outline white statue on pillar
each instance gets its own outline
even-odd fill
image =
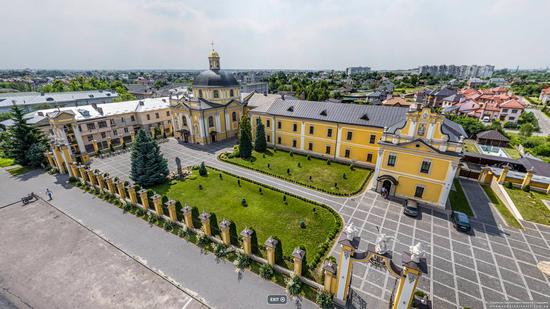
[[[393,238],[391,237],[390,237],[382,233],[380,235],[379,233],[375,241],[375,252],[382,255],[388,252],[389,251],[388,246],[388,241]]]
[[[415,262],[415,263],[419,263],[420,258],[426,257],[425,256],[425,252],[422,248],[422,244],[419,242],[415,245],[410,247],[409,249],[411,254],[411,260]]]
[[[345,227],[344,232],[346,234],[346,238],[351,241],[353,241],[354,238],[357,237],[358,229],[352,224],[354,223],[351,223]]]

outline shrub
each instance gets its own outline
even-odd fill
[[[300,169],[301,167],[301,163],[299,162],[298,161],[297,165]]]
[[[305,229],[306,227],[306,225],[304,221],[302,220],[299,222],[300,228]]]
[[[526,186],[521,189],[526,192],[530,192],[530,185],[526,185]]]
[[[201,162],[199,169],[199,175],[202,176],[207,176],[207,170],[205,166],[204,162],[205,161]]]
[[[270,163],[267,163],[267,167],[270,168]]]
[[[506,182],[505,187],[506,185],[506,188],[512,189],[513,187],[513,186],[512,182]]]
[[[198,187],[199,190],[203,190],[203,188],[202,184],[199,184]]]
[[[241,201],[241,205],[244,207],[247,207],[248,206],[247,203],[246,199],[243,197]]]
[[[351,163],[350,166],[350,170],[354,170],[355,168],[355,167],[353,163]]]
[[[328,164],[326,165],[330,165],[331,164],[330,159],[327,159],[326,163]]]
[[[325,309],[330,309],[334,307],[332,294],[326,291],[319,291],[316,297],[316,302],[319,306],[320,308]]]
[[[306,158],[308,159],[306,160],[311,160],[311,156],[308,154]]]
[[[296,296],[301,292],[302,288],[302,283],[299,277],[298,276],[294,276],[288,281],[287,286],[287,290],[288,294],[292,296]]]
[[[259,193],[262,194],[263,194],[262,191],[262,187],[259,187]]]
[[[223,180],[223,177],[221,172],[219,175],[219,179],[222,180]]]
[[[210,240],[206,234],[201,233],[198,238],[198,245],[202,247],[205,247],[209,245],[210,244]]]
[[[287,174],[290,174],[290,170],[291,169],[287,168]]]
[[[293,157],[293,153],[291,150],[289,153],[290,157]]]
[[[218,258],[223,258],[227,253],[227,247],[223,244],[221,244],[217,243],[216,245],[215,243],[213,250],[214,248],[214,255]]]
[[[251,261],[251,259],[249,256],[239,253],[237,253],[237,257],[234,262],[234,264],[237,268],[242,270],[242,269],[246,268],[250,265]]]
[[[274,270],[272,266],[268,264],[262,264],[259,269],[259,273],[261,277],[267,280],[269,280],[273,277],[274,273]]]
[[[347,179],[347,177],[346,173],[343,173],[343,179]]]

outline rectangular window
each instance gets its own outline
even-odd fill
[[[283,124],[279,121],[277,124],[277,128],[280,129],[281,129],[282,125]]]
[[[327,137],[332,137],[332,128],[328,128],[327,131]]]
[[[105,121],[102,121],[98,122],[99,129],[100,128],[106,128],[107,126],[107,122]]]
[[[121,122],[125,122],[125,118],[123,117],[121,117]]]
[[[166,116],[170,116],[170,111],[166,111]]]
[[[156,113],[155,114],[156,119],[159,119],[160,116],[158,112]]]
[[[330,146],[326,146],[325,152],[326,154],[330,154],[331,152],[331,147]]]
[[[370,137],[369,143],[372,144],[374,144],[376,141],[376,136],[375,134],[371,134]]]
[[[507,113],[508,111],[508,109],[503,109],[502,112]]]
[[[515,117],[509,117],[509,121],[514,121],[515,119]]]
[[[131,115],[131,121],[134,122],[135,120],[135,116]]]
[[[423,173],[427,173],[425,174],[429,173],[429,171],[431,166],[431,162],[426,160],[423,160],[421,164],[421,167],[420,172]]]
[[[94,138],[93,139],[93,135],[88,135],[87,138],[89,142],[92,142]]]
[[[114,119],[110,119],[110,125],[113,126],[115,125],[115,120]]]
[[[512,110],[511,111],[512,115],[513,114],[517,113],[518,110],[514,110],[516,109]]]
[[[105,132],[101,132],[101,138],[106,138],[106,136]]]
[[[147,120],[150,120],[150,116],[148,113],[146,116]]]
[[[308,146],[308,150],[311,151],[313,151],[313,143],[309,142]]]
[[[113,130],[113,135],[116,136],[118,135],[118,130]]]
[[[281,144],[282,140],[281,141],[281,137],[278,137],[277,139],[277,143],[280,144]]]
[[[293,131],[296,132],[297,130],[297,125],[295,122],[293,125]]]
[[[270,119],[266,120],[266,127],[268,127],[269,129],[270,125],[270,120],[268,120]]]
[[[88,123],[87,125],[86,123],[87,129],[88,131],[96,129],[95,128],[95,124],[93,123]]]
[[[372,162],[373,154],[372,153],[368,153],[367,156],[367,160],[366,158],[367,162]]]
[[[310,126],[309,129],[309,134],[312,135],[314,134],[314,126]]]
[[[346,149],[345,151],[345,155],[343,155],[347,158],[351,157],[350,156],[350,149]]]
[[[422,198],[424,191],[424,187],[420,186],[416,186],[415,194],[414,196],[418,198]]]
[[[79,131],[82,131],[82,128],[80,124],[78,126]]]
[[[271,142],[271,140],[270,135],[267,135],[267,142]]]
[[[129,131],[127,127],[124,128],[124,133],[129,133]]]
[[[352,133],[353,132],[349,131],[347,133],[347,139],[348,141],[352,140]]]
[[[396,156],[395,154],[391,154],[388,156],[388,160],[387,165],[390,166],[395,166],[396,160]]]
[[[297,147],[297,141],[295,140],[293,140],[292,147],[295,148]]]

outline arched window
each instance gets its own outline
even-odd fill
[[[208,126],[210,127],[214,127],[214,120],[213,116],[209,116],[208,119]]]
[[[218,90],[214,90],[213,93],[214,98],[219,98],[219,91]]]
[[[199,89],[198,95],[200,99],[201,97],[202,99],[203,95],[202,90]]]
[[[233,97],[234,95],[234,90],[232,89],[230,89],[230,96]]]
[[[236,112],[233,112],[232,115],[232,120],[233,122],[237,121],[237,116]]]
[[[183,126],[187,126],[187,119],[185,115],[183,116],[182,117],[182,122]]]

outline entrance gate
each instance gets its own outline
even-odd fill
[[[399,283],[393,297],[390,300],[390,305],[392,309],[405,309],[409,308],[413,300],[415,291],[420,277],[423,273],[427,275],[427,266],[425,257],[425,253],[422,249],[420,243],[414,246],[411,246],[409,252],[402,252],[402,266],[397,266],[392,260],[392,254],[387,246],[388,242],[391,238],[383,234],[379,234],[374,244],[370,243],[367,246],[367,250],[363,252],[358,251],[359,244],[361,239],[357,235],[357,229],[351,224],[346,226],[339,241],[341,248],[338,264],[337,277],[336,275],[337,282],[335,290],[335,301],[340,305],[346,305],[350,291],[350,286],[352,274],[352,262],[366,262],[374,267],[385,269],[393,276],[399,279]]]

